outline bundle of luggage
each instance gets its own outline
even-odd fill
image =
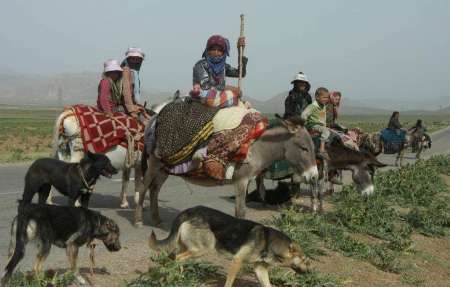
[[[401,150],[403,146],[406,141],[406,131],[404,130],[395,130],[387,128],[386,128],[381,131],[381,134],[380,139],[383,141],[384,151],[385,154],[393,154],[397,153]]]
[[[152,152],[166,164],[167,171],[171,174],[212,178],[218,180],[231,179],[234,171],[234,166],[244,161],[252,142],[258,138],[267,128],[268,122],[259,112],[253,109],[248,109],[241,105],[220,109],[206,106],[199,102],[186,100],[172,102],[168,104],[161,110],[156,119],[149,128],[154,130],[155,146],[147,152]],[[152,136],[152,133],[146,133],[146,137]]]

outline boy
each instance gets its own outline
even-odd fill
[[[318,155],[323,158],[327,158],[325,150],[325,141],[329,138],[330,134],[329,130],[326,126],[326,106],[329,101],[329,92],[325,87],[321,87],[316,90],[315,95],[315,101],[307,107],[302,113],[301,118],[306,121],[306,128],[310,131],[316,132],[320,134],[320,146]]]

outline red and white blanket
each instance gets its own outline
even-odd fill
[[[114,113],[112,119],[95,107],[84,105],[75,105],[65,108],[72,110],[77,119],[80,127],[81,137],[83,142],[84,150],[99,153],[103,153],[115,146],[120,145],[124,147],[128,147],[127,134],[127,130],[132,135],[135,141],[135,149],[143,150],[144,145],[144,141],[143,137],[145,126],[134,118],[123,113],[119,112]]]

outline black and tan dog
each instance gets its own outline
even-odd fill
[[[82,282],[85,280],[78,274],[77,265],[77,261],[78,251],[81,246],[90,244],[95,239],[101,240],[109,251],[117,251],[121,249],[120,239],[119,241],[120,232],[119,228],[115,222],[97,212],[82,208],[63,206],[58,206],[35,204],[29,204],[19,200],[18,216],[14,218],[11,229],[11,239],[9,249],[9,254],[10,258],[5,270],[5,274],[1,282],[1,286],[5,286],[17,265],[24,258],[26,244],[31,241],[35,242],[38,249],[34,270],[36,275],[40,274],[44,262],[49,254],[52,245],[66,249],[67,255],[71,270],[75,273],[78,280]]]
[[[289,267],[298,272],[308,271],[309,264],[300,247],[287,236],[281,232],[252,221],[239,219],[221,212],[217,210],[202,206],[198,206],[184,211],[177,216],[172,224],[171,231],[168,237],[162,240],[157,240],[154,233],[150,234],[149,243],[150,249],[158,251],[163,250],[171,253],[178,249],[179,253],[175,256],[175,260],[183,260],[188,258],[200,256],[208,252],[214,251],[234,256],[228,272],[225,287],[231,287],[240,268],[245,262],[254,264],[254,270],[261,285],[265,287],[271,286],[267,268],[274,265]]]
[[[30,167],[25,177],[25,186],[23,196],[24,202],[31,203],[34,196],[37,192],[39,195],[38,203],[44,204],[48,198],[51,186],[54,186],[59,192],[68,197],[71,205],[74,205],[75,201],[80,199],[82,207],[87,208],[93,187],[100,176],[110,177],[118,172],[112,165],[108,157],[102,154],[95,154],[87,152],[86,156],[78,163],[69,163],[51,158],[44,158],[36,160]]]

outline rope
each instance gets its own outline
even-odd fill
[[[125,161],[125,168],[129,168],[132,167],[137,159],[137,151],[135,147],[135,142],[140,140],[141,139],[143,135],[139,133],[136,134],[136,137],[134,137],[127,126],[120,121],[113,117],[111,117],[111,119],[120,125],[125,129],[127,142],[127,151]]]

